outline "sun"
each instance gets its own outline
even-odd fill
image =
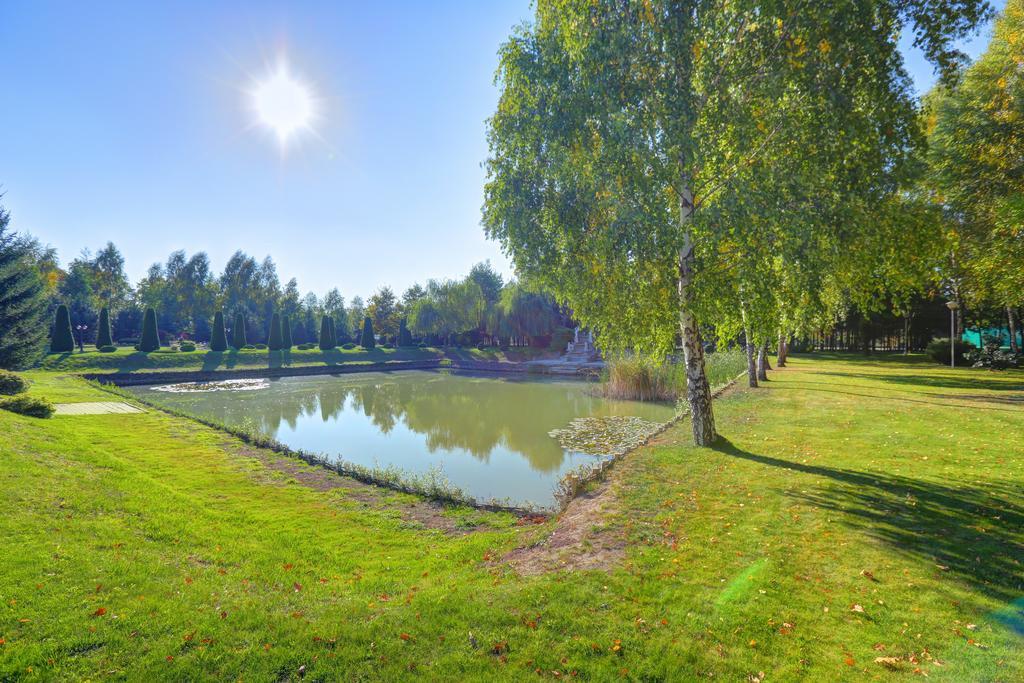
[[[312,129],[312,122],[316,115],[316,99],[310,87],[292,75],[285,64],[281,62],[271,75],[264,80],[257,82],[251,92],[252,104],[260,124],[271,130],[276,136],[282,147],[299,132]]]

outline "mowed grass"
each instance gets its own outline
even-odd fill
[[[189,421],[152,412],[141,415],[58,416],[44,422],[0,412],[0,533],[5,550],[0,575],[0,680],[121,677],[141,680],[227,679],[393,680],[406,676],[427,679],[523,680],[527,677],[647,680],[821,680],[906,679],[918,670],[936,681],[1017,681],[1024,677],[1024,373],[947,369],[915,360],[796,357],[761,390],[736,390],[715,403],[723,442],[714,449],[693,448],[684,422],[616,468],[621,493],[598,525],[623,534],[626,558],[610,570],[518,576],[500,561],[506,551],[541,539],[556,523],[520,526],[511,515],[452,508],[447,513],[464,535],[426,529],[402,515],[410,497],[387,493],[383,504],[369,504],[348,488],[314,491],[246,456],[233,439]],[[56,373],[34,372],[32,392],[59,400],[101,400],[109,395]]]
[[[89,372],[205,371],[312,366],[330,366],[348,363],[362,363],[443,358],[475,360],[506,361],[528,360],[547,354],[546,350],[526,347],[503,350],[491,347],[482,350],[470,347],[462,348],[406,347],[391,349],[380,347],[368,350],[358,346],[352,349],[337,348],[325,351],[318,348],[308,350],[272,351],[256,349],[217,352],[201,350],[190,352],[175,351],[168,347],[145,354],[128,347],[119,347],[116,352],[102,353],[88,345],[83,352],[64,353],[46,355],[40,366],[46,370],[78,373]]]

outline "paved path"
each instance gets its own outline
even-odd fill
[[[81,403],[70,403],[56,404],[56,414],[63,415],[85,415],[108,414],[121,413],[119,414],[138,413],[146,412],[141,409],[123,402],[83,402]]]

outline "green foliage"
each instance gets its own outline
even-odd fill
[[[242,349],[247,346],[245,322],[245,318],[241,312],[237,312],[235,316],[234,326],[232,330],[232,346],[237,349]]]
[[[283,349],[283,340],[280,314],[276,312],[272,314],[269,331],[267,347],[274,352]]]
[[[351,342],[346,342],[346,343],[342,345],[342,348],[346,350],[351,350],[355,349],[357,345],[355,343]]]
[[[257,349],[259,345],[246,344],[241,347],[241,350],[253,350]]]
[[[225,329],[223,312],[218,310],[215,314],[210,345],[210,350],[216,352],[223,352],[227,350],[228,346]]]
[[[319,348],[322,350],[327,350],[335,348],[336,344],[333,338],[335,333],[333,323],[328,315],[323,315],[321,321],[319,340]]]
[[[566,351],[568,343],[574,339],[574,332],[572,329],[562,326],[555,328],[551,335],[551,340],[549,344],[549,349],[553,351],[562,352]]]
[[[96,343],[95,345],[97,349],[107,346],[113,345],[109,315],[109,308],[103,307],[100,312],[99,317]]]
[[[28,388],[28,382],[21,376],[12,372],[0,369],[0,395],[13,395],[25,392]]]
[[[263,343],[258,343],[254,345],[251,347],[257,350],[266,350],[268,349],[268,345]]]
[[[398,339],[398,346],[403,347],[413,346],[413,341],[412,336],[407,325],[407,319],[403,317],[400,321]]]
[[[109,345],[98,348],[99,352],[104,353],[116,353],[118,349],[116,345]]]
[[[197,348],[195,343],[190,341],[182,341],[178,346],[178,350],[182,352],[194,352]]]
[[[74,334],[72,328],[69,310],[66,305],[62,304],[56,308],[52,339],[50,346],[50,353],[65,353],[72,352],[75,347]]]
[[[360,345],[365,349],[371,349],[375,347],[374,327],[371,319],[368,315],[364,320],[361,337],[360,338]]]
[[[50,418],[55,411],[55,406],[48,400],[43,398],[20,395],[13,397],[0,399],[0,409],[19,414],[31,417],[40,418]]]
[[[935,338],[926,347],[925,352],[934,362],[946,365],[951,365],[951,359],[950,338]],[[956,360],[957,364],[965,363],[967,354],[976,348],[972,343],[961,340],[957,340],[955,346]]]
[[[139,344],[139,350],[146,353],[158,350],[160,348],[160,344],[156,313],[154,309],[151,307],[146,309],[143,320],[142,331]]]
[[[289,316],[285,314],[281,317],[282,337],[282,348],[289,351],[293,346],[292,330],[291,323]]]

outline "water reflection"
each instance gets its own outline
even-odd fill
[[[473,495],[547,504],[555,483],[565,471],[591,457],[564,451],[548,432],[582,416],[631,415],[662,422],[672,415],[667,406],[603,400],[590,394],[584,382],[423,371],[392,372],[274,379],[265,390],[240,392],[169,393],[139,387],[150,399],[230,424],[253,421],[261,430],[294,447],[340,456],[349,461],[370,465],[395,465],[413,471],[425,471],[430,464],[441,464],[451,482]]]

